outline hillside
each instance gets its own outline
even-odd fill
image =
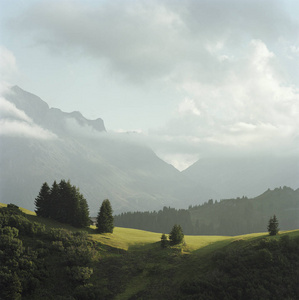
[[[185,205],[182,196],[190,190],[189,180],[185,179],[179,171],[159,158],[150,148],[140,143],[135,143],[127,134],[112,134],[106,131],[102,119],[88,120],[78,112],[66,113],[54,108],[49,108],[48,104],[36,96],[25,91],[18,87],[13,87],[10,93],[6,95],[6,106],[10,108],[1,113],[1,119],[7,127],[8,133],[0,135],[0,143],[1,147],[0,158],[1,173],[0,178],[0,201],[7,203],[12,202],[32,210],[34,201],[43,182],[51,183],[55,180],[68,179],[81,189],[87,200],[92,215],[96,215],[101,201],[107,198],[111,200],[115,213],[133,209],[140,210],[157,209],[164,205],[174,205],[181,208]],[[199,185],[196,189],[201,189],[202,201],[211,193]]]
[[[7,208],[0,205],[1,222],[0,249],[1,266],[0,271],[0,299],[17,299],[21,294],[23,299],[171,299],[253,299],[262,297],[264,299],[295,299],[298,294],[299,231],[284,232],[277,237],[269,237],[264,233],[233,237],[201,236],[185,236],[185,245],[162,249],[159,242],[160,234],[116,227],[114,234],[95,234],[94,230],[81,231],[69,226],[65,227],[57,222],[22,213],[18,208],[11,206]],[[8,272],[7,266],[12,272]]]
[[[267,191],[255,198],[249,198],[245,197],[233,199],[227,199],[219,201],[210,200],[200,205],[191,206],[187,209],[176,210],[175,208],[166,207],[156,212],[131,212],[125,213],[115,216],[115,225],[158,232],[170,232],[173,223],[181,224],[185,234],[232,235],[244,234],[254,232],[264,232],[269,218],[275,214],[278,218],[281,230],[290,230],[299,228],[299,189],[295,190],[287,187],[282,187]]]

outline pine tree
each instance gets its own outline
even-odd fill
[[[79,191],[79,189],[77,189],[76,193],[76,197],[78,200],[78,206],[76,210],[75,223],[74,225],[78,227],[86,227],[90,225],[89,210],[88,205],[86,200],[83,196]]]
[[[278,224],[279,226],[278,221],[276,215],[272,215],[274,216],[270,218],[267,229],[268,229],[269,235],[273,236],[278,234],[279,231]]]
[[[69,224],[72,224],[72,220],[75,212],[74,209],[74,192],[70,183],[70,181],[61,180],[58,186],[59,186],[59,197],[56,206],[56,214],[55,219],[61,222]]]
[[[50,193],[49,210],[49,217],[53,219],[57,219],[57,211],[59,207],[60,201],[60,191],[59,186],[55,180],[52,185]]]
[[[170,244],[173,245],[179,244],[183,242],[184,236],[182,229],[180,225],[175,224],[172,229],[169,235]]]
[[[107,199],[103,201],[98,214],[97,219],[97,231],[100,233],[113,233],[114,226],[113,223],[114,219],[113,221],[112,208],[110,203],[111,202]]]
[[[42,186],[38,195],[35,200],[35,207],[36,207],[35,211],[37,215],[38,216],[45,217],[49,217],[49,213],[50,197],[50,188],[47,183],[46,181]]]

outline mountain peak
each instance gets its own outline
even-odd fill
[[[99,118],[95,120],[89,120],[84,117],[79,111],[74,111],[70,113],[64,112],[57,108],[50,108],[47,103],[37,96],[24,90],[16,85],[11,88],[12,92],[6,95],[6,99],[11,102],[19,109],[23,111],[36,123],[44,128],[49,130],[53,132],[58,135],[71,134],[75,132],[69,130],[68,121],[70,119],[74,119],[78,125],[84,128],[89,127],[93,130],[97,132],[106,132],[103,120]]]

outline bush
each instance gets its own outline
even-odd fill
[[[76,266],[67,269],[68,274],[72,280],[76,282],[77,283],[82,283],[80,284],[86,283],[93,273],[93,269],[88,267],[84,267]]]
[[[161,247],[163,248],[167,248],[169,246],[169,242],[166,235],[164,234],[162,234],[161,239]]]

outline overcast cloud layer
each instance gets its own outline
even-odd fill
[[[143,134],[138,137],[145,140],[163,158],[182,169],[199,158],[214,155],[227,155],[239,153],[258,153],[293,154],[298,152],[299,104],[299,24],[293,17],[299,9],[294,3],[292,13],[284,1],[267,0],[257,1],[208,0],[170,1],[114,1],[34,1],[16,14],[6,19],[6,29],[17,37],[11,45],[21,44],[41,52],[52,60],[59,59],[60,67],[55,71],[64,75],[64,63],[75,65],[76,58],[83,64],[96,66],[93,74],[83,67],[80,74],[82,82],[89,76],[98,75],[98,89],[110,89],[111,98],[114,90],[127,91],[131,99],[120,97],[118,102],[123,102],[121,110],[115,111],[116,117],[123,121],[122,129],[141,129]],[[23,58],[5,44],[2,57],[6,58],[2,63],[11,74]],[[101,105],[100,111],[113,110],[110,98],[106,97],[106,104],[94,96],[94,102],[81,102],[79,108],[83,113]],[[152,124],[142,123],[147,111],[154,116]],[[89,86],[81,85],[81,89],[88,89],[96,94],[97,83]],[[133,127],[128,128],[130,116],[134,120]],[[106,88],[100,85],[100,78],[104,78]],[[116,131],[121,128],[109,128]],[[56,92],[59,98],[59,88]],[[140,114],[140,119],[135,118]]]

